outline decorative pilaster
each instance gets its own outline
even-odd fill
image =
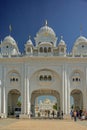
[[[24,109],[24,114],[27,114],[27,104],[26,106],[27,102],[27,93],[26,95],[27,89],[27,82],[26,71],[27,73],[26,68],[26,64],[25,66],[24,70],[25,68],[24,75],[24,91],[23,95],[24,97],[23,101],[24,107],[23,105]]]
[[[0,113],[2,113],[2,103],[1,105],[2,101],[1,103],[2,99],[2,84],[0,79]]]
[[[26,81],[25,76],[22,83],[24,85],[20,85],[22,86],[21,91],[21,100],[22,104],[21,109],[21,114],[26,114]]]
[[[67,114],[67,74],[65,69],[64,73],[65,71],[65,86],[64,84],[65,92],[64,90],[65,94],[65,98],[64,96],[65,102],[65,114]]]
[[[69,74],[68,72],[67,74],[67,82],[68,80],[67,85],[67,112],[69,115],[70,111],[70,106],[71,108],[70,103],[70,81],[68,73]]]
[[[84,85],[83,93],[82,97],[83,95],[82,99],[83,97],[83,110],[84,108],[87,112],[87,67],[86,70],[83,72],[86,72],[85,75],[83,82],[84,83],[83,87]]]
[[[6,72],[4,67],[3,69],[3,75],[4,73],[3,77],[4,81],[3,79],[3,98],[2,96],[3,100],[3,103],[2,101],[3,107],[3,111],[2,109],[3,117],[6,118],[7,116],[7,98],[6,87],[6,83],[5,85],[6,81],[5,83],[6,79]]]
[[[65,92],[65,87],[64,74],[64,68],[63,66],[62,78],[62,109],[65,114],[65,107],[64,109],[65,104],[64,97],[65,97],[64,93],[65,95],[64,90]]]
[[[27,104],[27,114],[29,114],[29,82],[28,78],[26,78],[27,82],[27,86],[26,89],[27,87],[26,94],[27,100],[26,98],[27,102],[26,100]]]
[[[30,91],[29,87],[30,89],[29,84],[29,78],[27,78],[27,113],[29,116],[30,119],[31,108],[30,97],[30,92],[29,89]]]

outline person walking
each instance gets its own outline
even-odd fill
[[[63,115],[64,115],[62,110],[61,113],[61,119],[63,119]]]
[[[71,109],[70,114],[72,120],[73,118],[74,114],[73,116],[73,111]]]
[[[54,114],[55,114],[53,109],[52,114],[54,119]]]
[[[74,121],[77,121],[77,114],[76,109],[73,114],[74,114]]]

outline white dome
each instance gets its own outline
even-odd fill
[[[76,45],[77,45],[81,42],[87,42],[87,38],[83,37],[85,36],[81,36],[77,38],[75,44]]]
[[[55,33],[53,29],[47,25],[47,21],[45,24],[45,26],[41,27],[36,35],[35,40],[36,45],[37,47],[39,43],[40,44],[43,42],[49,42],[53,45],[56,46],[57,38]]]
[[[51,35],[54,35],[55,37],[55,33],[52,28],[47,26],[46,24],[45,26],[41,27],[38,33],[36,34],[42,34],[47,33]]]
[[[13,55],[18,55],[19,54],[19,50],[17,45],[16,42],[13,37],[10,36],[6,36],[1,44],[1,52],[4,54],[5,53]]]
[[[14,46],[17,46],[16,42],[13,38],[13,36],[12,38],[9,34],[9,36],[6,36],[3,41],[3,43],[10,43]]]
[[[43,42],[38,45],[40,46],[44,45],[48,45],[52,46],[53,45],[49,42]]]
[[[32,41],[31,40],[30,38],[26,43],[28,45],[33,45]]]
[[[59,43],[59,45],[61,45],[65,46],[66,45],[64,40],[61,39]]]

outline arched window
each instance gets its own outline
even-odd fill
[[[43,52],[43,47],[40,47],[40,52]]]
[[[72,80],[75,81],[74,77]]]
[[[81,81],[80,74],[76,72],[76,73],[73,74],[72,79],[73,82],[80,82]]]
[[[46,82],[47,80],[47,76],[45,74],[44,79]]]
[[[48,50],[48,52],[51,52],[51,47],[49,47]]]
[[[42,74],[39,78],[40,82],[41,80],[42,82],[43,78]]]
[[[61,48],[61,52],[64,52],[64,48]]]
[[[49,74],[48,79],[49,82],[50,80],[51,82],[52,78]]]
[[[17,83],[18,82],[18,78],[16,78]]]
[[[15,81],[15,78],[13,78],[13,81]]]
[[[29,46],[27,49],[27,52],[31,52],[31,48]]]
[[[47,53],[47,47],[44,47],[44,52]]]
[[[76,81],[78,81],[78,77],[77,76]]]
[[[19,74],[14,72],[15,73],[11,73],[10,76],[10,80],[9,78],[10,82],[11,83],[18,83],[19,81]]]

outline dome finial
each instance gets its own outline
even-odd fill
[[[47,20],[45,20],[45,26],[47,26],[48,22],[47,24]]]
[[[31,39],[31,36],[29,34],[29,39]]]
[[[61,40],[63,40],[63,36],[61,36]]]
[[[82,29],[83,29],[81,24],[80,27],[80,36],[82,36]]]
[[[12,28],[11,23],[9,26],[9,31],[11,36]]]

